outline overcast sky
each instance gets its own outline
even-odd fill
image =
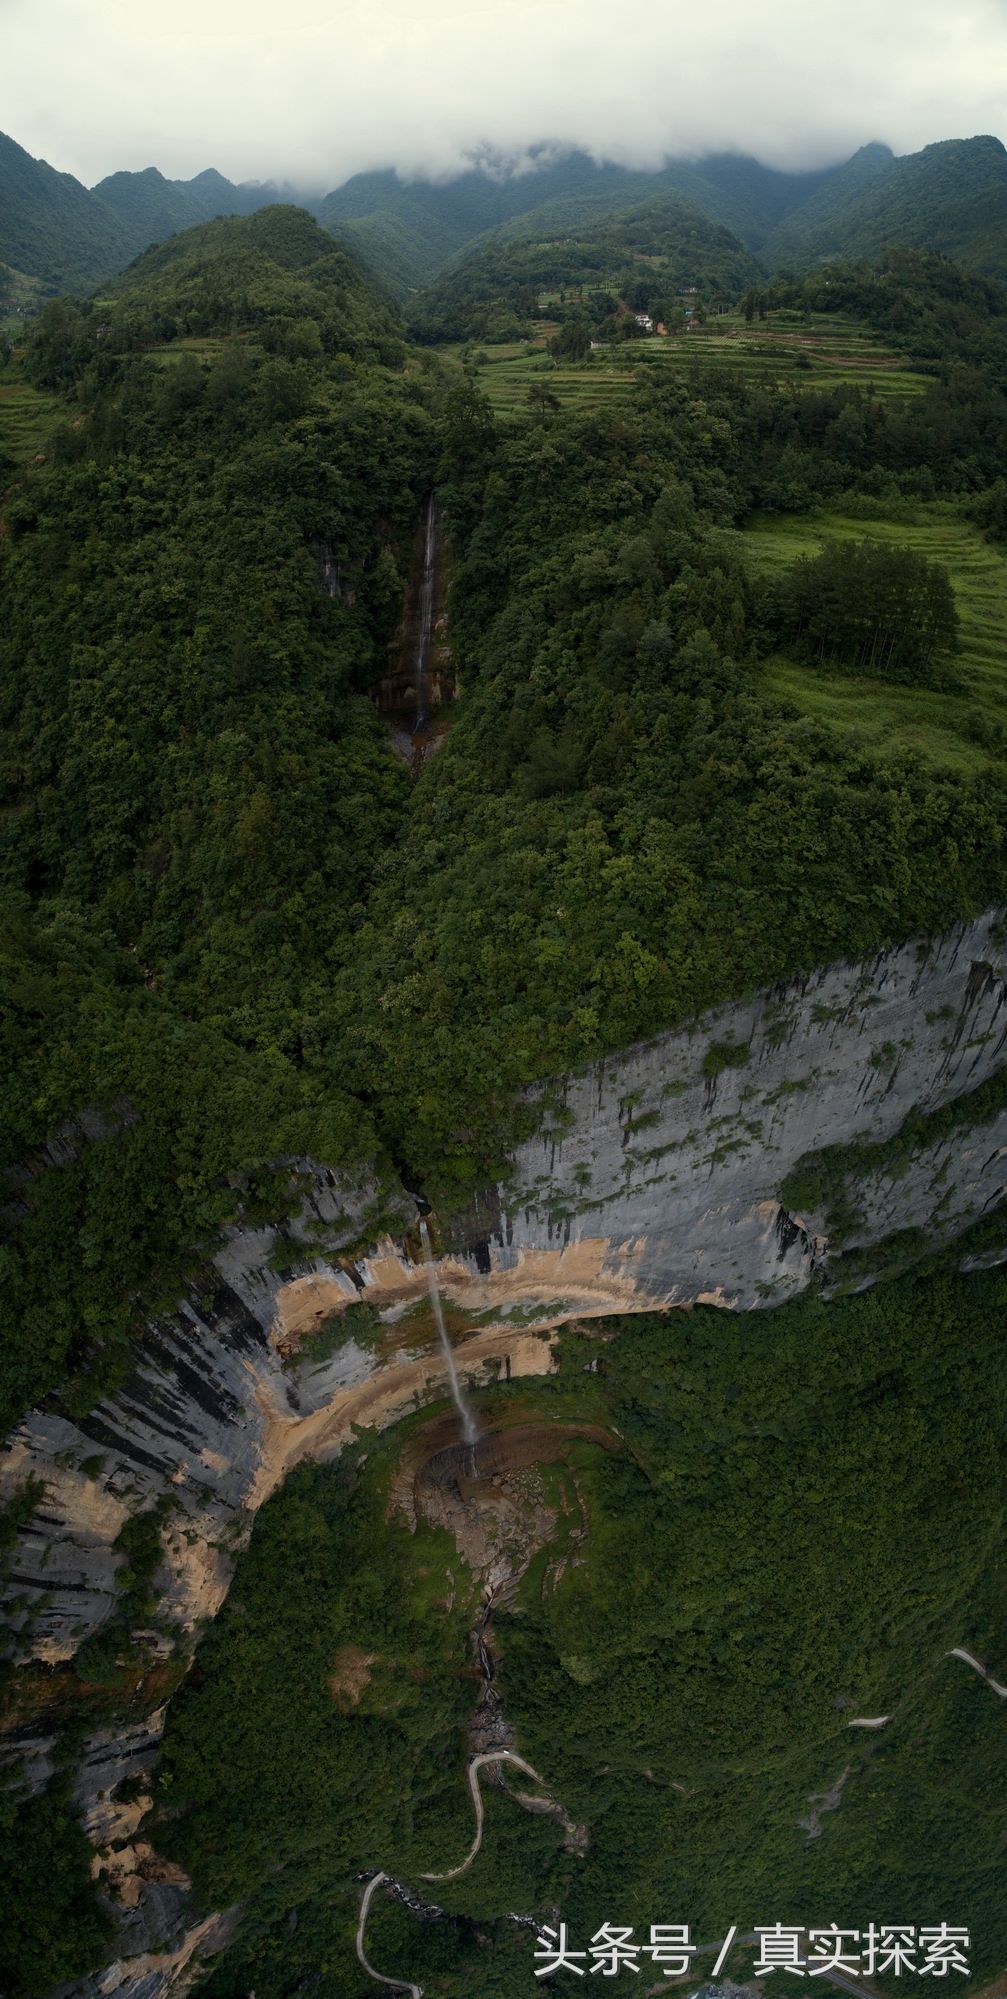
[[[664,155],[738,148],[779,166],[823,165],[878,137],[901,153],[942,137],[1007,133],[1007,0],[581,0],[238,0],[0,0],[0,127],[33,152],[90,184],[111,170],[156,165],[170,176],[188,176],[211,164],[233,178],[277,179],[322,190],[369,166],[395,165],[404,173],[446,174],[481,142],[514,154],[544,138],[628,163],[652,166]]]

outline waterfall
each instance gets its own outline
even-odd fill
[[[425,517],[423,569],[420,597],[415,662],[415,719],[412,734],[417,735],[425,726],[427,721],[428,668],[431,646],[435,591],[436,517],[434,496],[432,491],[428,497]]]
[[[459,1380],[445,1325],[427,1225],[422,1219],[419,1225],[422,1244],[428,1289],[434,1313],[440,1344],[445,1361],[452,1396],[462,1424],[464,1441],[469,1446],[475,1445],[479,1434],[475,1418],[465,1399]]]

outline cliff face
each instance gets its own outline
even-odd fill
[[[891,1237],[949,1241],[996,1205],[1007,1186],[1007,1115],[993,1090],[971,1107],[968,1098],[1005,1063],[1007,953],[996,912],[934,941],[883,953],[868,964],[835,967],[717,1013],[541,1092],[541,1134],[518,1152],[512,1184],[489,1191],[460,1226],[438,1265],[463,1375],[475,1383],[550,1366],[548,1328],[569,1317],[712,1302],[741,1309],[779,1302],[810,1282],[863,1281]],[[446,1388],[420,1269],[405,1241],[385,1237],[366,1258],[348,1256],[375,1192],[314,1168],[308,1201],[295,1227],[232,1231],[173,1317],[150,1324],[125,1387],[76,1423],[45,1408],[26,1416],[0,1463],[0,1503],[34,1477],[46,1488],[7,1565],[4,1605],[16,1657],[65,1674],[80,1645],[115,1619],[126,1555],[113,1544],[130,1516],[162,1505],[158,1628],[140,1636],[150,1662],[133,1721],[92,1735],[78,1770],[77,1796],[119,1913],[124,1987],[147,1996],[167,1988],[219,1932],[188,1927],[186,1886],[135,1838],[146,1800],[131,1795],[155,1764],[163,1702],[205,1622],[218,1610],[256,1510],[298,1459],[337,1453],[356,1426],[385,1425]],[[840,1252],[827,1238],[825,1206],[793,1213],[779,1191],[803,1154],[856,1142],[855,1182]],[[39,1786],[53,1767],[55,1727],[41,1693],[0,1747]],[[325,1358],[305,1337],[362,1299],[375,1308],[364,1344],[350,1329]],[[131,1778],[128,1804],[114,1795]]]
[[[888,1239],[913,1233],[932,1247],[952,1240],[995,1207],[1007,1187],[1007,1108],[990,1117],[988,1101],[969,1102],[1003,1068],[1007,1046],[1007,944],[997,911],[936,939],[884,952],[867,963],[832,967],[705,1016],[697,1024],[604,1061],[540,1093],[540,1132],[517,1152],[513,1180],[476,1203],[439,1266],[441,1285],[471,1319],[551,1325],[564,1317],[710,1303],[741,1309],[780,1303],[816,1278],[827,1288],[885,1266]],[[830,1243],[827,1200],[792,1212],[781,1199],[784,1184],[807,1154],[857,1146],[851,1171],[856,1211]],[[300,1332],[350,1291],[350,1280],[319,1267],[284,1286],[276,1307],[287,1330]],[[360,1267],[369,1296],[395,1311],[421,1280],[389,1245]],[[956,1122],[940,1115],[951,1103],[959,1106]]]
[[[1004,1064],[1007,1041],[1007,940],[997,911],[937,939],[887,951],[865,964],[834,967],[758,995],[749,1005],[708,1014],[693,1032],[665,1036],[563,1083],[538,1138],[523,1148],[517,1161],[520,1192],[510,1203],[500,1258],[596,1240],[605,1242],[602,1272],[630,1283],[637,1298],[667,1307],[704,1298],[739,1308],[782,1301],[820,1272],[829,1283],[837,1246],[828,1244],[825,1208],[789,1215],[779,1203],[782,1185],[803,1155],[867,1141],[875,1159],[858,1165],[857,1220],[844,1231],[843,1248],[871,1249],[902,1230],[924,1230],[932,1243],[951,1239],[993,1207],[1007,1186],[1007,1112],[986,1123],[970,1123],[967,1112],[950,1134],[936,1112],[978,1090]],[[895,1141],[910,1116],[919,1128],[910,1148]]]

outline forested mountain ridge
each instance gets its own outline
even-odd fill
[[[201,205],[192,200],[187,186],[166,180],[154,167],[135,173],[117,172],[96,185],[94,192],[117,216],[134,257],[149,246],[186,229],[206,217]],[[210,216],[242,211],[225,183],[217,189],[218,202],[210,211]]]
[[[254,184],[239,188],[211,168],[189,180],[167,180],[156,168],[110,175],[89,190],[71,175],[57,172],[44,161],[35,159],[6,135],[0,134],[0,262],[40,281],[46,290],[58,293],[89,290],[110,278],[147,246],[203,221],[225,214],[247,214],[279,199],[276,188]]]
[[[257,183],[236,185],[211,168],[189,180],[168,180],[152,167],[142,171],[116,173],[99,182],[92,192],[117,214],[133,255],[201,222],[229,215],[248,215],[263,207],[290,202],[291,196],[270,185]]]
[[[337,244],[305,210],[278,205],[257,210],[248,217],[233,216],[205,223],[148,249],[105,289],[117,309],[117,324],[125,324],[139,315],[161,316],[175,332],[216,333],[303,316],[302,339],[306,358],[317,353],[319,340],[327,352],[374,349],[383,341],[390,343],[386,359],[402,363],[401,329],[390,304],[351,246]],[[297,342],[288,328],[287,351],[297,358]]]
[[[655,197],[676,196],[742,238],[751,247],[762,241],[782,215],[812,192],[832,171],[792,175],[770,169],[743,155],[720,154],[697,162],[672,161],[652,172],[599,163],[579,152],[562,153],[556,158],[545,148],[522,172],[474,170],[444,182],[404,181],[392,172],[358,175],[325,197],[317,212],[326,226],[343,228],[358,240],[364,254],[399,292],[421,290],[449,262],[477,239],[526,217],[534,231],[534,212],[564,202],[567,220],[593,219]]]
[[[873,148],[857,156],[780,223],[762,246],[763,261],[771,267],[792,263],[802,265],[833,258],[875,258],[885,247],[918,248],[945,255],[981,275],[1007,280],[1007,152],[998,138],[986,136],[931,144],[918,154],[884,158]]]
[[[579,226],[655,198],[676,197],[740,239],[768,271],[783,263],[801,266],[826,256],[872,256],[891,244],[938,249],[989,275],[1007,275],[1004,149],[992,138],[948,141],[896,159],[884,145],[866,146],[845,164],[809,172],[787,174],[740,154],[717,154],[694,160],[669,160],[653,171],[630,169],[542,146],[519,166],[493,159],[445,180],[404,180],[390,170],[358,174],[326,195],[299,197],[333,234],[354,242],[385,285],[399,298],[414,297],[467,248],[539,211],[542,230],[555,203],[567,203],[563,222]],[[5,138],[0,145],[0,261],[60,292],[101,283],[149,244],[215,215],[248,213],[289,196],[271,185],[231,182],[211,168],[188,181],[167,179],[155,168],[110,174],[90,192]]]
[[[69,174],[58,173],[44,161],[34,159],[6,135],[0,134],[0,261],[29,276],[39,278],[55,290],[88,290],[128,262],[130,251],[128,237],[115,213]]]
[[[625,310],[628,303],[670,323],[681,318],[680,292],[701,289],[705,300],[733,300],[759,277],[759,264],[739,239],[676,195],[654,196],[630,209],[613,211],[575,200],[558,200],[513,221],[455,261],[417,301],[409,321],[413,337],[427,341],[512,338],[538,316],[542,294],[550,300],[543,316],[558,308],[561,318],[575,311],[597,322]]]

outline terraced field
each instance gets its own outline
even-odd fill
[[[630,393],[639,368],[671,368],[685,375],[713,368],[750,380],[818,388],[857,384],[888,401],[921,392],[927,379],[906,365],[904,358],[878,341],[865,326],[838,315],[817,315],[807,321],[794,314],[780,314],[749,325],[737,313],[720,315],[692,333],[649,338],[600,349],[583,362],[555,362],[545,351],[545,341],[553,327],[544,327],[534,341],[477,347],[479,384],[501,417],[528,411],[529,392],[550,391],[562,406],[592,412]],[[441,350],[447,360],[460,365],[461,346]]]
[[[15,364],[0,372],[0,450],[19,465],[27,463],[44,451],[49,437],[55,426],[66,418],[67,410],[59,398],[37,390],[21,378]]]
[[[911,750],[935,766],[962,771],[976,770],[1007,757],[1007,558],[951,504],[937,503],[914,508],[907,519],[865,519],[823,512],[813,516],[755,517],[744,535],[754,564],[766,571],[783,568],[804,554],[817,554],[827,539],[872,539],[911,548],[948,568],[961,621],[962,649],[955,666],[965,686],[960,694],[893,686],[861,677],[809,669],[779,656],[764,669],[771,687],[813,717],[849,731],[870,751]]]
[[[200,336],[182,336],[165,345],[152,347],[147,350],[150,359],[158,366],[176,365],[186,354],[195,355],[205,366],[226,344],[222,336],[214,335]]]

